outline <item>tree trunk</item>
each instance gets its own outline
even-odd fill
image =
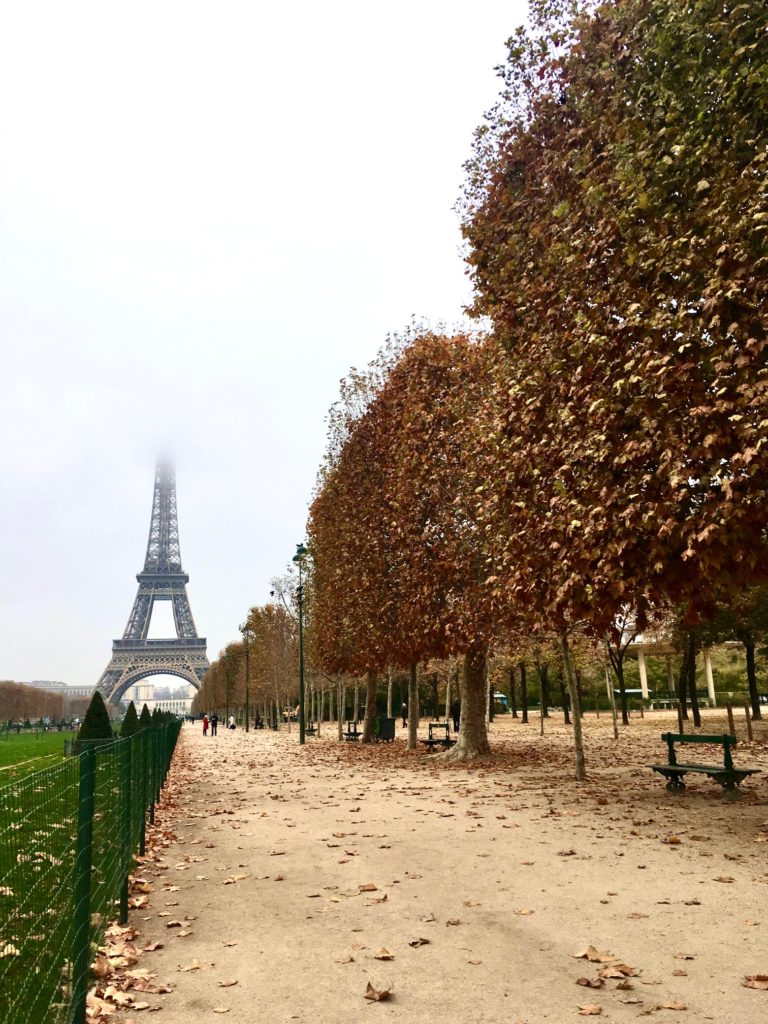
[[[687,663],[688,658],[687,645],[684,649],[679,672],[677,688],[677,696],[681,711],[682,718],[687,721],[689,717],[687,703],[687,680],[688,676]]]
[[[408,726],[407,749],[412,750],[416,749],[418,740],[419,708],[418,679],[418,666],[415,662],[410,665],[410,670],[408,686]]]
[[[519,662],[520,674],[520,683],[521,701],[522,723],[528,725],[528,703],[527,680],[527,671],[525,662]]]
[[[695,636],[693,630],[690,630],[687,635],[688,659],[688,682],[694,725],[697,728],[701,726],[701,719],[696,688],[696,653]]]
[[[545,664],[541,665],[536,664],[537,672],[539,676],[540,686],[540,693],[541,713],[543,717],[549,717],[548,705],[550,701],[549,686],[549,666]]]
[[[324,710],[324,691],[320,688],[318,691],[318,701],[317,706],[318,710],[317,723],[317,738],[319,739],[321,735],[321,728]]]
[[[460,677],[461,718],[458,740],[453,748],[437,756],[446,761],[466,761],[490,755],[490,751],[485,720],[487,706],[486,679],[486,650],[484,646],[474,646],[467,651],[464,658],[464,670]]]
[[[366,682],[365,712],[361,742],[365,744],[373,742],[374,736],[374,723],[376,712],[377,678],[374,672],[369,671],[367,675]]]
[[[389,666],[387,676],[387,691],[386,714],[388,718],[392,718],[393,678],[393,668]]]
[[[618,683],[620,695],[620,702],[622,722],[623,725],[629,725],[629,712],[624,673],[624,658],[622,653],[620,653],[614,665]]]
[[[359,720],[359,686],[357,682],[354,687],[353,702],[353,719],[356,724]]]
[[[751,630],[746,633],[742,641],[744,645],[746,654],[746,665],[749,695],[753,720],[758,720],[762,717],[756,678],[755,661],[755,642]]]
[[[439,702],[438,679],[438,674],[433,672],[431,679],[432,686],[433,716],[434,720],[439,720]]]
[[[450,668],[446,676],[445,714],[445,721],[449,721],[451,697],[451,671]]]
[[[515,667],[511,666],[508,671],[509,671],[510,706],[512,717],[516,719],[518,715],[516,699],[515,676]]]
[[[494,703],[493,694],[494,690],[488,669],[487,662],[485,671],[486,673],[487,688],[488,710],[488,722],[491,723],[494,719]]]
[[[573,712],[573,726],[575,753],[575,776],[577,780],[582,781],[586,780],[586,769],[583,745],[582,724],[582,718],[578,690],[575,679],[567,636],[564,631],[560,637],[564,669]]]
[[[338,685],[337,698],[338,710],[337,737],[339,742],[343,742],[343,729],[346,700],[346,688],[340,680]]]
[[[564,719],[564,724],[569,725],[571,724],[568,704],[568,698],[566,692],[564,673],[561,670],[559,680],[559,685],[563,709]]]

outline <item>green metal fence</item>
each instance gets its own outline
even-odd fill
[[[144,850],[147,813],[154,822],[154,810],[173,755],[182,722],[176,721],[145,729],[131,737],[87,746],[79,755],[0,790],[0,1023],[5,1024],[84,1024],[90,965],[107,924],[114,918],[128,919],[128,876],[133,867],[135,854]]]

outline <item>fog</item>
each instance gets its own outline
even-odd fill
[[[456,324],[469,297],[455,205],[474,129],[499,90],[493,67],[505,58],[504,42],[524,16],[522,2],[320,3],[39,3],[6,4],[0,18],[0,450],[0,678],[96,682],[128,617],[145,551],[156,456],[171,451],[176,462],[181,549],[192,609],[211,658],[233,637],[250,604],[267,600],[270,577],[282,571],[303,535],[307,508],[324,445],[326,413],[348,368],[371,360],[387,333],[404,328],[413,315]]]

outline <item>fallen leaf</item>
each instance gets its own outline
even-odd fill
[[[380,960],[394,960],[394,955],[389,951],[383,947],[373,954],[373,958]]]
[[[230,1007],[214,1007],[212,1012],[219,1014],[224,1014],[230,1012]]]
[[[600,988],[604,985],[604,981],[602,977],[590,978],[583,977],[576,980],[576,984],[585,987],[596,988]]]
[[[735,881],[734,877],[721,875],[722,876],[717,876],[712,879],[717,882],[726,883],[734,883]]]
[[[156,951],[165,947],[162,942],[153,942],[143,947],[143,951]]]
[[[372,986],[369,980],[366,990],[364,994],[364,998],[373,1001],[384,1001],[390,998],[392,990],[391,985],[389,988],[378,990]]]
[[[370,892],[377,891],[377,886],[372,883],[364,883],[359,886],[359,892]]]
[[[672,1001],[663,1003],[657,1005],[657,1009],[666,1009],[682,1011],[687,1010],[687,1004],[679,1001]]]
[[[662,843],[669,845],[677,845],[681,844],[681,840],[678,836],[674,835],[668,835],[661,840]]]
[[[430,939],[418,937],[408,941],[409,946],[416,948],[426,944],[430,944]]]
[[[607,963],[615,959],[614,955],[609,952],[600,952],[592,945],[576,953],[571,955],[575,958],[584,958],[592,962],[598,962]]]
[[[215,965],[210,962],[202,962],[196,959],[189,964],[184,966],[181,966],[177,969],[182,972],[188,972],[203,969],[210,969]]]
[[[585,1016],[596,1015],[602,1015],[602,1007],[595,1004],[584,1004],[579,1006],[579,1015]]]
[[[237,979],[230,980],[218,981],[218,987],[226,988],[235,986],[239,983]]]
[[[744,987],[760,990],[768,991],[768,975],[755,975],[753,976],[746,976],[742,983]]]

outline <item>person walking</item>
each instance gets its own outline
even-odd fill
[[[406,702],[403,702],[401,707],[402,725],[403,729],[407,727],[408,710],[408,706]]]
[[[211,717],[210,721],[211,729],[211,736],[217,736],[218,717],[215,712]]]
[[[203,722],[203,734],[205,738],[208,734],[209,724],[209,720],[207,715],[204,715]]]
[[[461,705],[460,700],[457,698],[452,701],[450,708],[450,712],[453,723],[453,727],[454,733],[459,733]]]

